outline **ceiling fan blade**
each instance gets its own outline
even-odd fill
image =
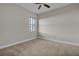
[[[46,4],[43,4],[45,7],[50,8],[50,6]]]
[[[36,4],[43,4],[41,3],[33,3]]]
[[[41,5],[39,5],[38,9],[42,8],[41,7]]]

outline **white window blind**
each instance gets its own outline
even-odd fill
[[[34,17],[30,17],[29,20],[29,31],[31,32],[36,31],[36,21]]]

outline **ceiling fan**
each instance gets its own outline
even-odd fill
[[[33,3],[35,4],[39,4],[38,10],[43,6],[47,7],[45,8],[50,8],[50,6],[48,4],[44,3]]]

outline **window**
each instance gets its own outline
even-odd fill
[[[29,31],[31,32],[36,31],[36,21],[34,17],[30,17],[29,20]]]

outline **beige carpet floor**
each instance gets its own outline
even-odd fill
[[[79,56],[79,46],[74,46],[61,43],[54,42],[42,39],[37,39],[33,40],[19,44],[14,46],[3,49],[0,50],[0,55],[3,56]]]

